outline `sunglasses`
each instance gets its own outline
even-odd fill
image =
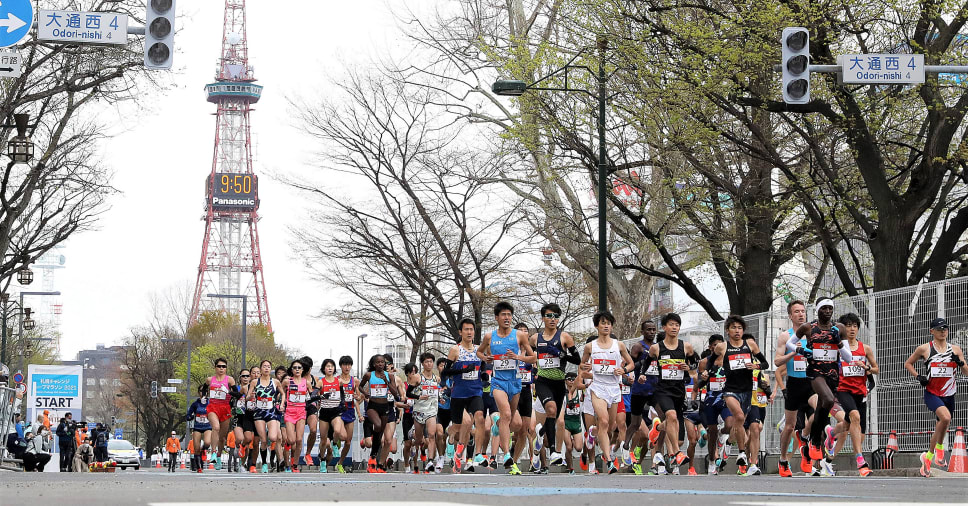
[[[556,313],[548,313],[544,314],[544,317],[550,319],[558,319],[560,316],[560,314]]]
[[[223,364],[220,364],[215,366],[217,368],[227,368],[227,365]]]
[[[241,375],[240,378],[250,378],[250,375]]]

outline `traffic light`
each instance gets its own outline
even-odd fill
[[[169,69],[172,65],[174,46],[173,42],[174,34],[175,10],[175,0],[149,0],[147,6],[144,57],[145,68],[156,70]]]
[[[783,29],[781,38],[782,52],[782,96],[785,103],[792,104],[807,104],[810,100],[810,84],[809,33],[806,28],[798,27],[789,27]]]
[[[158,396],[158,382],[156,381],[152,381],[151,383],[150,396],[152,398],[157,398]]]

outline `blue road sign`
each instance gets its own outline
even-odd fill
[[[24,377],[22,373],[18,371],[13,377],[15,383],[23,383]]]
[[[0,0],[0,47],[7,47],[12,46],[20,42],[23,38],[27,36],[32,26],[34,18],[34,10],[31,0]]]
[[[119,439],[117,440],[123,439],[123,429],[121,428],[116,428],[115,431],[115,439]]]

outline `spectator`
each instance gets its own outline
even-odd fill
[[[89,472],[89,466],[94,460],[94,452],[89,439],[84,439],[81,444],[77,449],[76,453],[73,460],[73,472]]]
[[[58,443],[60,454],[60,472],[69,472],[74,458],[74,436],[72,426],[72,415],[68,412],[60,421],[56,429],[56,434],[58,438]]]
[[[51,432],[51,424],[49,416],[49,410],[44,410],[42,418],[43,418],[42,422],[44,426],[47,430],[47,432]]]
[[[27,442],[27,447],[23,455],[24,471],[29,472],[34,471],[39,472],[43,472],[45,466],[51,459],[49,448],[45,443],[45,437],[41,424],[41,428],[36,435],[31,430],[24,435]]]
[[[27,446],[26,441],[22,438],[18,436],[14,431],[8,434],[6,442],[6,448],[11,457],[17,459],[22,459]]]
[[[14,416],[14,420],[15,428],[18,438],[22,439],[25,437],[24,424],[20,413],[16,413]]]
[[[98,462],[103,462],[107,460],[108,453],[107,451],[109,435],[106,427],[102,423],[98,423],[94,433],[95,449],[95,457]]]
[[[168,472],[175,472],[175,468],[178,458],[178,454],[181,447],[179,439],[176,436],[176,432],[172,431],[171,435],[166,442],[166,450],[169,454],[168,465]]]

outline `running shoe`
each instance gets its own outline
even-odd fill
[[[255,466],[250,466],[249,468],[249,472],[252,473],[256,473],[256,469]]]
[[[480,465],[486,467],[488,467],[488,463],[486,458],[485,458],[483,454],[479,454],[474,457],[472,462],[471,463],[471,464],[476,465]]]
[[[819,447],[815,446],[813,442],[808,444],[809,449],[808,452],[810,459],[815,461],[823,459],[823,454],[821,449]]]
[[[825,429],[824,448],[826,455],[833,457],[836,443],[836,438],[833,427],[828,425]]]
[[[503,463],[504,469],[510,469],[514,466],[516,466],[516,463],[514,462],[510,453],[508,453],[504,455]]]
[[[674,476],[679,476],[680,474],[680,469],[678,466],[674,466],[672,469],[672,473],[670,473]]]
[[[292,469],[288,466],[286,466],[284,472],[287,473],[292,473]]]
[[[215,463],[215,470],[221,470],[222,468],[222,461],[220,456],[216,456]]]
[[[746,457],[745,451],[741,451],[738,455],[736,461],[737,466],[744,467],[748,465],[747,460],[747,455]]]
[[[622,452],[622,460],[625,466],[631,466],[635,461],[630,451],[623,449]]]
[[[833,463],[825,458],[818,461],[820,466],[821,476],[826,476],[831,477],[836,476],[836,474],[833,467]]]
[[[800,466],[801,472],[807,474],[811,474],[813,469],[812,462],[811,458],[809,456],[808,449],[806,445],[801,445],[799,452],[801,457],[800,462]]]
[[[587,449],[593,449],[595,446],[595,437],[594,432],[597,427],[593,425],[589,427],[588,431],[586,433],[586,440],[585,444]]]
[[[744,476],[747,471],[748,467],[749,466],[744,466],[738,465],[737,468],[737,475],[740,476]]]
[[[634,474],[637,475],[641,475],[643,474],[642,467],[639,463],[636,463],[631,466]]]
[[[534,441],[534,450],[539,452],[542,448],[542,443],[543,437],[541,437],[543,427],[540,423],[536,425],[536,434],[537,436]]]
[[[591,475],[598,475],[599,473],[595,466],[591,466],[588,471],[588,474]]]
[[[269,470],[268,465],[264,463],[261,468],[261,473],[266,474],[270,471]]]
[[[635,448],[633,452],[635,460],[638,461],[641,459],[641,454],[642,448],[643,447],[639,446]]]
[[[690,466],[687,474],[689,476],[698,476],[698,474],[695,469],[694,467]]]
[[[563,465],[564,463],[563,455],[557,452],[553,452],[550,457],[550,465],[554,466],[559,465]]]
[[[750,476],[758,476],[762,474],[760,469],[755,464],[751,465],[750,465],[746,472],[742,475],[747,477]]]
[[[581,452],[579,460],[579,466],[581,470],[585,471],[588,469],[587,458],[585,452]]]
[[[565,473],[571,475],[575,475],[576,473],[574,469],[570,468],[566,468]]]
[[[784,462],[782,461],[778,463],[778,473],[780,477],[792,477],[793,475],[790,469],[789,462]]]
[[[698,447],[701,448],[705,448],[707,444],[707,440],[708,436],[707,430],[704,428],[700,430],[700,436],[698,442]]]
[[[320,463],[319,468],[319,472],[322,473],[326,473],[328,472],[327,468],[327,464],[326,462],[321,460]]]
[[[656,446],[658,440],[659,434],[658,426],[659,426],[661,422],[659,418],[657,417],[652,420],[652,426],[648,434],[650,443],[653,447]]]
[[[944,449],[935,449],[935,458],[933,464],[936,467],[940,468],[944,468],[948,467],[948,463],[944,456]]]
[[[345,474],[346,472],[341,462],[338,462],[336,465],[336,471],[341,474]]]
[[[618,472],[618,467],[613,463],[615,462],[610,462],[608,467],[607,472],[609,475],[614,474]]]
[[[713,465],[708,468],[708,475],[712,475],[715,476],[719,474],[718,467],[717,465]]]
[[[511,475],[520,475],[522,474],[518,467],[516,463],[512,463],[509,468],[510,469],[508,474]]]
[[[497,458],[492,456],[489,460],[488,466],[492,469],[497,469]]]
[[[922,477],[928,478],[931,477],[931,460],[927,458],[927,454],[928,453],[924,452],[919,455],[919,459],[921,463],[919,471]]]
[[[537,452],[532,458],[530,462],[532,469],[540,469],[541,467],[541,461],[540,456]]]
[[[445,453],[447,457],[448,458],[453,459],[455,454],[455,447],[452,443],[447,443]]]
[[[674,463],[677,467],[680,466],[685,465],[690,463],[690,459],[686,454],[681,451],[678,451],[674,458]]]
[[[872,472],[867,463],[865,461],[863,464],[858,466],[858,472],[861,477],[865,477],[869,476]]]
[[[368,461],[367,466],[367,472],[370,473],[375,473],[376,471],[376,462],[374,458],[370,458]]]
[[[454,474],[459,474],[462,472],[464,463],[463,459],[459,454],[455,454],[453,461],[452,472]],[[473,473],[473,465],[471,462],[470,469]]]
[[[199,474],[202,474],[203,472],[202,468],[200,466],[197,470],[198,475]]]
[[[435,468],[435,465],[433,461],[428,461],[424,468],[424,471],[429,474],[433,472]]]
[[[667,475],[666,464],[664,459],[661,453],[656,453],[653,459],[653,471],[658,475]]]
[[[493,413],[491,416],[492,421],[492,425],[491,430],[492,437],[497,437],[499,434],[499,429],[498,422],[500,418],[500,413]]]

